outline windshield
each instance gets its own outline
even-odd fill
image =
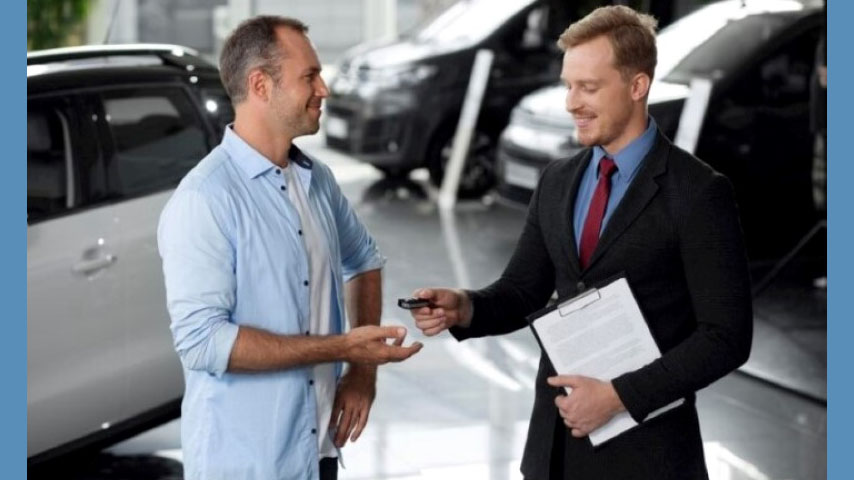
[[[533,0],[461,0],[442,12],[432,21],[414,31],[413,36],[416,41],[434,43],[476,43],[484,39],[498,28],[510,18],[535,1]]]
[[[715,4],[705,7],[679,20],[661,31],[658,36],[658,62],[654,76],[673,83],[688,84],[693,77],[699,76],[718,79],[738,65],[761,45],[796,19],[798,15],[774,15],[769,12],[803,11],[803,6],[800,2],[786,0],[764,1],[748,1],[744,7],[740,0],[735,0]]]

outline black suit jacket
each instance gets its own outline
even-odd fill
[[[655,143],[607,224],[586,270],[580,268],[573,230],[573,208],[581,177],[593,153],[589,148],[569,160],[554,162],[545,169],[530,204],[526,223],[510,262],[499,279],[484,289],[469,292],[475,311],[470,328],[452,328],[451,333],[459,339],[507,333],[527,326],[525,316],[544,307],[555,289],[563,299],[618,275],[626,276],[663,357],[640,369],[613,379],[613,386],[632,417],[642,425],[594,449],[587,438],[575,439],[563,425],[553,401],[561,391],[545,383],[554,371],[548,360],[542,357],[536,383],[536,395],[521,472],[529,479],[549,479],[553,441],[563,443],[565,479],[701,479],[707,477],[693,394],[741,365],[748,358],[752,336],[752,311],[748,267],[734,194],[729,181],[699,160],[675,146],[659,131]],[[644,422],[651,412],[682,397],[686,405]]]

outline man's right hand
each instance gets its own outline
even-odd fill
[[[413,293],[414,297],[430,300],[431,305],[410,311],[416,325],[425,335],[430,336],[436,335],[447,329],[455,326],[466,327],[470,326],[472,313],[471,302],[467,294],[461,290],[438,288],[427,288],[418,290]]]
[[[347,362],[379,365],[391,362],[399,362],[407,359],[419,351],[423,345],[418,341],[407,347],[401,346],[406,335],[406,329],[401,327],[362,326],[351,329],[345,336],[345,349],[344,356]],[[392,344],[386,343],[388,339],[393,339]]]

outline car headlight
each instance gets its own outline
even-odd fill
[[[510,124],[519,125],[526,125],[526,126],[534,124],[533,118],[534,114],[532,111],[520,104],[513,108],[511,113]]]
[[[437,67],[432,65],[408,65],[375,69],[366,69],[359,72],[360,79],[371,86],[380,89],[395,89],[412,87],[422,83],[435,75],[437,71]]]

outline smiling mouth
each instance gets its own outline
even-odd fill
[[[595,116],[574,116],[574,120],[578,128],[584,128],[590,125],[596,118]]]

